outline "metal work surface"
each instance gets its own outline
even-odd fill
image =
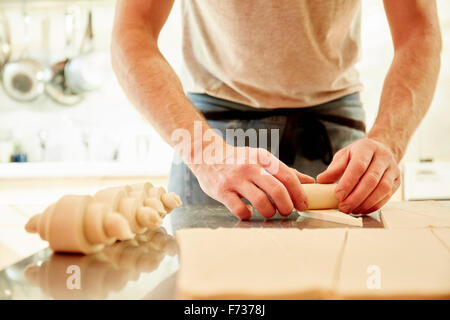
[[[169,299],[174,298],[174,288],[176,272],[178,268],[178,258],[174,236],[174,231],[183,228],[295,228],[346,228],[351,226],[301,217],[296,212],[285,218],[277,216],[267,221],[257,214],[248,221],[240,221],[223,206],[192,206],[186,205],[174,210],[166,219],[157,236],[145,234],[132,241],[119,242],[99,253],[94,255],[55,254],[49,249],[43,250],[5,269],[0,272],[0,299]],[[369,228],[383,227],[377,213],[363,218],[364,227]]]

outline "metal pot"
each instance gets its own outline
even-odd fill
[[[106,78],[107,70],[108,66],[106,62],[107,60],[106,55],[102,52],[95,51],[93,45],[94,39],[92,9],[90,9],[88,15],[88,21],[86,30],[80,50],[80,54],[76,57],[70,60],[65,66],[64,72],[67,85],[75,92],[80,93],[97,89],[103,84]]]
[[[65,20],[65,38],[66,59],[58,62],[51,67],[52,75],[51,80],[46,84],[45,90],[48,96],[58,103],[63,105],[70,106],[77,104],[83,100],[83,96],[74,92],[66,83],[65,67],[71,58],[70,52],[73,46],[74,30],[74,17],[73,13],[66,9]]]
[[[7,63],[4,67],[2,77],[5,91],[8,95],[16,100],[24,102],[33,100],[40,96],[44,92],[45,84],[47,77],[47,71],[38,61],[31,59],[23,59]]]
[[[0,69],[9,61],[11,54],[11,43],[10,34],[9,23],[4,13],[0,13],[1,24],[3,28],[2,33],[1,35],[0,33]]]
[[[24,13],[25,35],[25,47],[19,60],[9,62],[4,66],[2,74],[3,85],[6,93],[15,100],[22,102],[27,102],[37,99],[44,91],[45,83],[49,78],[48,70],[38,61],[27,57],[30,43],[29,24],[29,16]]]

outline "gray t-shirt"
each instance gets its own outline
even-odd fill
[[[184,87],[187,92],[202,93],[259,108],[292,108],[318,105],[361,90],[362,86],[359,75],[354,66],[359,57],[360,41],[360,13],[361,5],[359,0],[329,0],[325,1],[309,0],[182,0],[184,74],[182,78]]]

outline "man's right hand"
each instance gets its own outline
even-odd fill
[[[245,204],[242,199],[247,199],[257,211],[266,218],[270,218],[278,211],[281,215],[286,216],[290,214],[294,208],[300,211],[307,210],[307,202],[306,195],[302,187],[301,183],[314,183],[315,179],[287,166],[265,149],[245,147],[235,147],[227,145],[223,157],[212,162],[207,160],[201,164],[189,165],[197,178],[203,191],[209,196],[222,203],[234,214],[239,218],[244,220],[250,218],[252,214],[251,206]]]

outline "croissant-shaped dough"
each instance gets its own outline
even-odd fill
[[[161,202],[164,208],[163,211],[161,207],[157,202],[153,201],[147,202],[146,206],[150,206],[154,205],[156,210],[161,213],[164,213],[165,210],[168,214],[170,212],[174,209],[182,205],[182,202],[178,195],[172,192],[167,193],[163,187],[155,187],[150,183],[139,184],[131,185],[128,187],[132,190],[130,194],[136,195],[137,191],[141,191],[145,193],[146,198],[155,198]]]
[[[163,187],[154,187],[151,183],[139,184],[108,188],[98,191],[94,197],[90,196],[66,195],[57,202],[51,205],[42,213],[31,217],[25,228],[29,233],[38,233],[42,239],[48,241],[54,251],[88,253],[96,252],[113,243],[117,240],[133,239],[136,234],[141,234],[148,230],[155,230],[159,228],[165,215],[182,204],[180,199],[175,193],[166,193]]]
[[[103,203],[95,202],[92,196],[66,195],[54,204],[50,205],[42,214],[38,214],[32,217],[24,228],[31,233],[38,233],[42,239],[48,241],[50,246],[54,251],[65,252],[78,252],[87,254],[96,252],[102,250],[105,244],[109,244],[117,240],[124,240],[133,238],[134,236],[126,220],[119,214],[112,211],[111,207]]]

